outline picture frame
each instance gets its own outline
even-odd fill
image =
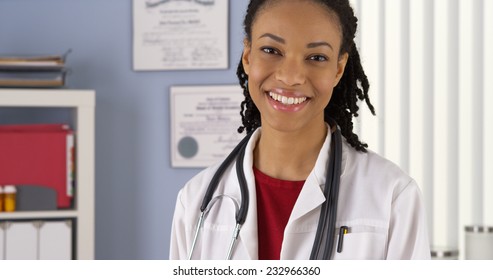
[[[133,71],[187,70],[216,69],[227,69],[229,52],[228,45],[228,24],[229,0],[133,0]]]
[[[241,103],[244,99],[241,87],[237,85],[218,85],[216,86],[174,86],[170,87],[171,139],[171,167],[207,167],[225,158],[241,140],[245,136],[236,132],[241,124],[241,118],[240,113]]]

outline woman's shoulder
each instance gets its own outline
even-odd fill
[[[346,142],[343,143],[343,159],[344,163],[343,172],[346,176],[355,177],[350,175],[356,175],[356,177],[365,178],[365,182],[377,184],[400,189],[412,185],[416,186],[416,184],[411,176],[395,163],[388,159],[369,149],[365,152],[357,151]]]
[[[343,156],[346,155],[345,169],[341,179],[341,190],[340,197],[350,205],[358,204],[364,201],[365,207],[360,210],[366,213],[369,211],[374,214],[374,217],[384,217],[384,221],[388,220],[389,209],[400,203],[400,205],[411,205],[421,200],[421,191],[415,180],[406,172],[395,163],[388,159],[370,150],[366,152],[359,152],[347,144],[343,149]]]
[[[207,188],[212,178],[218,169],[221,163],[217,163],[205,168],[188,180],[182,189],[182,192],[187,190],[196,191],[198,187],[199,188]]]
[[[202,170],[185,183],[185,184],[180,191],[179,195],[182,199],[187,200],[198,196],[203,197],[213,178],[216,173],[221,166],[222,162],[218,162]],[[221,177],[221,179],[224,179],[232,176],[231,171],[234,164],[227,167]],[[219,183],[219,189],[224,184],[223,180]]]

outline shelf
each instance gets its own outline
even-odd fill
[[[3,220],[30,219],[41,219],[64,218],[76,218],[78,214],[76,210],[56,210],[52,211],[29,211],[7,212],[0,212],[0,221]]]
[[[68,90],[38,89],[34,90],[30,89],[0,89],[0,106],[5,107],[81,107],[94,107],[95,99],[94,92],[90,90]]]
[[[95,243],[95,188],[94,164],[95,136],[95,90],[49,89],[10,89],[0,88],[0,107],[22,108],[26,107],[35,108],[70,108],[74,117],[74,129],[77,133],[76,142],[76,194],[74,198],[74,210],[34,211],[0,212],[0,221],[9,220],[67,219],[76,219],[75,236],[75,258],[79,260],[87,260],[94,259]]]

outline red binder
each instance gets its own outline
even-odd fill
[[[41,125],[10,125],[0,126],[0,185],[38,185],[52,188],[56,190],[57,194],[57,204],[58,208],[70,208],[71,204],[73,188],[74,154],[74,135],[67,125],[59,124],[43,124]]]

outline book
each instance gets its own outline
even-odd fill
[[[65,85],[66,70],[56,71],[39,71],[35,72],[25,71],[0,71],[0,86],[3,87],[59,87]]]
[[[7,66],[47,66],[60,65],[64,65],[64,56],[0,56],[0,67]]]
[[[65,64],[66,58],[71,51],[70,49],[62,55],[0,55],[0,70],[25,69],[61,69]]]

